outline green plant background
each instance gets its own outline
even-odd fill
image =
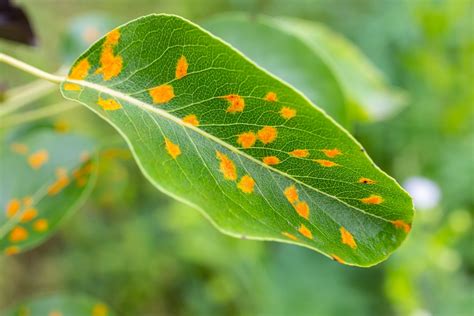
[[[474,211],[474,156],[473,105],[474,5],[472,1],[319,0],[215,1],[208,0],[168,1],[137,0],[132,3],[124,0],[76,1],[25,0],[17,2],[26,9],[38,34],[38,47],[31,48],[0,41],[0,50],[51,72],[68,63],[87,47],[78,40],[84,30],[84,13],[97,27],[88,31],[100,34],[113,27],[136,17],[154,12],[175,13],[201,24],[216,14],[231,11],[240,11],[278,16],[283,15],[317,21],[349,38],[381,71],[391,84],[406,91],[410,101],[396,116],[377,123],[353,123],[349,127],[377,164],[402,183],[411,176],[423,176],[435,182],[441,188],[441,200],[436,206],[416,212],[413,230],[405,244],[387,261],[372,269],[360,269],[339,265],[309,250],[281,244],[238,240],[220,234],[195,211],[157,192],[143,177],[115,132],[84,108],[75,107],[49,119],[55,124],[100,139],[105,133],[116,145],[101,153],[98,183],[86,205],[67,221],[53,238],[39,247],[20,255],[0,258],[0,310],[25,299],[54,292],[77,293],[99,298],[120,315],[423,315],[470,315],[474,309],[474,255],[472,222]],[[0,64],[0,82],[9,88],[33,81],[31,77]],[[62,101],[59,92],[52,92],[28,105],[28,110]],[[1,129],[2,138],[14,129],[9,126]],[[72,22],[75,37],[66,36]]]

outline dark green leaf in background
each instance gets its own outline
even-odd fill
[[[405,238],[411,224],[413,212],[411,200],[395,181],[377,168],[353,138],[294,89],[259,68],[234,49],[195,25],[179,17],[167,15],[151,15],[133,21],[113,31],[94,45],[77,60],[61,88],[66,98],[81,102],[114,126],[127,141],[144,174],[159,189],[197,208],[223,232],[235,236],[255,239],[274,240],[298,244],[317,250],[341,262],[368,267],[385,259]]]
[[[80,136],[56,133],[50,130],[44,130],[33,133],[24,133],[20,134],[7,144],[2,145],[0,160],[0,203],[1,207],[0,218],[0,250],[9,255],[26,250],[42,242],[52,234],[63,219],[75,209],[81,205],[90,192],[95,180],[95,166],[92,157],[94,149],[94,143]]]

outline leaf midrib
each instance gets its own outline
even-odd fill
[[[78,84],[96,91],[100,93],[104,93],[134,105],[143,110],[154,113],[183,127],[194,131],[226,148],[232,152],[249,160],[263,167],[281,175],[299,184],[328,197],[331,198],[348,207],[366,215],[382,220],[386,222],[390,222],[390,220],[371,213],[369,213],[355,206],[351,205],[335,196],[329,194],[307,184],[282,171],[266,165],[257,159],[239,150],[230,144],[207,132],[190,124],[185,123],[180,119],[163,110],[123,93],[89,81],[81,80],[74,80],[66,78],[63,82],[68,82]]]

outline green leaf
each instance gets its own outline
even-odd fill
[[[404,240],[411,225],[413,211],[411,199],[394,180],[378,169],[355,140],[345,131],[294,89],[261,69],[231,47],[197,26],[177,16],[165,15],[150,15],[131,22],[112,31],[79,57],[61,88],[65,97],[82,103],[114,126],[125,139],[145,176],[159,189],[199,210],[224,233],[241,238],[281,241],[305,246],[352,265],[369,266],[385,259]]]
[[[95,170],[94,163],[90,158],[95,146],[92,142],[80,136],[56,133],[50,130],[37,130],[29,133],[21,133],[11,141],[3,146],[0,158],[0,178],[1,186],[0,203],[2,211],[0,211],[0,252],[11,255],[32,248],[49,238],[64,218],[81,205],[92,189],[95,178]]]
[[[266,69],[297,87],[315,103],[319,105],[331,115],[335,115],[339,122],[343,122],[344,104],[336,94],[338,92],[332,87],[335,80],[340,85],[350,105],[347,109],[355,119],[372,121],[385,119],[396,113],[406,102],[406,97],[401,91],[388,86],[383,76],[367,58],[364,54],[345,38],[319,23],[293,18],[280,17],[276,18],[261,16],[255,18],[242,14],[224,14],[206,22],[205,26],[215,34],[222,37]]]
[[[224,39],[266,70],[279,77],[301,90],[312,102],[322,108],[332,117],[341,124],[346,123],[348,119],[348,111],[343,91],[333,71],[312,47],[308,43],[285,28],[279,25],[278,19],[263,16],[253,17],[243,14],[223,14],[206,21],[203,26],[214,34]]]
[[[85,296],[61,295],[57,294],[37,298],[24,302],[6,312],[6,316],[82,316],[86,315],[91,316],[113,316],[114,314],[106,304],[96,299]]]

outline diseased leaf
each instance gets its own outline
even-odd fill
[[[348,110],[342,88],[332,70],[327,64],[309,44],[285,28],[280,26],[277,19],[261,16],[253,17],[243,14],[223,14],[206,21],[203,26],[214,34],[227,41],[259,65],[275,75],[281,78],[299,89],[315,104],[323,109],[341,124],[345,124],[348,119]]]
[[[294,89],[261,69],[228,45],[195,25],[179,17],[167,15],[151,15],[133,21],[112,31],[83,54],[75,63],[61,89],[66,98],[81,102],[114,126],[126,140],[143,173],[157,188],[198,209],[223,232],[232,236],[294,243],[319,251],[341,262],[353,265],[370,266],[385,259],[404,239],[410,228],[413,212],[411,199],[394,180],[378,169],[355,140],[351,136]]]
[[[266,69],[297,87],[315,103],[323,108],[331,115],[336,115],[336,120],[343,123],[344,113],[351,112],[351,118],[370,121],[386,119],[395,113],[406,103],[405,96],[399,91],[388,86],[383,76],[357,48],[345,38],[322,25],[312,21],[307,21],[295,18],[280,17],[276,18],[261,16],[255,18],[242,14],[226,14],[207,21],[205,25],[210,31],[228,41],[259,64]],[[344,102],[336,95],[337,91],[333,86],[335,82],[340,85],[347,99],[348,106],[344,112]]]
[[[27,133],[17,137],[11,142],[2,146],[0,161],[0,181],[1,185],[0,198],[0,251],[8,255],[12,255],[31,248],[46,240],[55,230],[63,219],[81,204],[91,191],[95,177],[95,167],[91,157],[94,147],[92,142],[79,136],[55,133],[49,130],[40,130],[33,133]]]
[[[5,316],[86,316],[113,316],[114,314],[108,305],[96,299],[84,296],[60,295],[58,294],[35,298],[22,303],[8,311]]]

